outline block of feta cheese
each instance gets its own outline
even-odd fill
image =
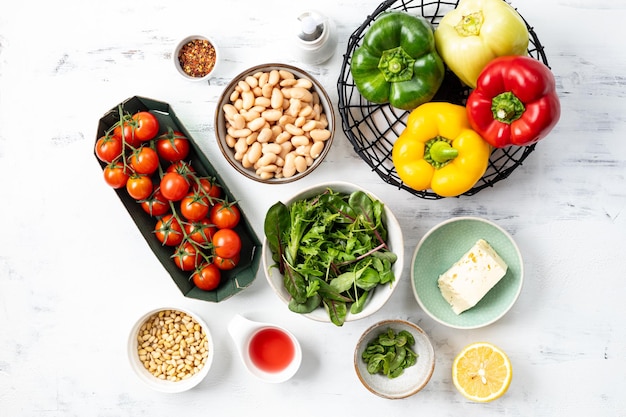
[[[438,278],[438,285],[442,295],[457,315],[475,306],[505,275],[508,267],[506,263],[484,239],[479,239],[470,250],[465,253],[462,257],[444,273]]]

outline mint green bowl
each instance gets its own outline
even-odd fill
[[[505,315],[515,303],[521,293],[524,272],[522,256],[512,237],[501,227],[487,220],[474,217],[456,217],[443,222],[431,229],[419,242],[414,253],[411,266],[411,281],[414,294],[421,308],[434,320],[449,327],[461,329],[471,329],[483,327],[493,323]],[[438,277],[463,256],[480,238],[485,239],[503,259],[508,265],[507,273],[483,298],[476,306],[458,315],[454,313],[450,305],[442,296],[437,283]]]

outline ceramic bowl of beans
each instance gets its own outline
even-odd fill
[[[175,47],[172,56],[175,68],[180,75],[185,79],[192,81],[204,81],[211,77],[215,72],[218,63],[219,51],[216,43],[209,37],[202,35],[190,35],[180,40]]]
[[[221,151],[232,167],[249,179],[268,184],[279,184],[295,181],[309,174],[320,165],[330,149],[334,137],[335,117],[330,98],[320,83],[308,73],[291,65],[273,63],[252,67],[235,76],[223,92],[218,102],[215,117],[215,129],[217,141]]]
[[[214,354],[214,346],[208,326],[196,313],[180,308],[166,307],[153,309],[140,317],[133,325],[129,334],[127,352],[131,367],[140,380],[154,390],[167,393],[177,393],[189,390],[201,382],[207,375],[212,363]]]

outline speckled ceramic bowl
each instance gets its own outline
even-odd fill
[[[320,166],[332,146],[335,128],[335,115],[331,99],[321,83],[304,70],[287,64],[269,63],[252,67],[235,76],[223,92],[219,99],[214,118],[215,133],[218,145],[223,155],[233,168],[247,178],[266,184],[282,184],[292,182],[307,176]],[[291,74],[296,78],[313,85],[309,90],[313,98],[313,102],[302,101],[297,105],[293,103],[301,100],[294,97],[288,98],[287,90],[291,88],[286,84],[282,87],[283,80],[274,85],[271,80],[262,80],[260,74],[280,73],[284,71]],[[248,109],[242,98],[241,83],[251,85],[244,80],[253,80],[258,77],[252,84],[258,83],[256,90],[262,86],[275,87],[283,92],[283,107],[268,106],[262,101],[270,101],[271,92],[264,92],[265,96],[255,96],[253,107]],[[255,120],[247,120],[243,128],[237,129],[238,133],[231,132],[232,128],[224,111],[226,104],[236,104],[236,108],[240,108],[238,117],[242,115],[247,118],[251,114],[255,115]],[[260,164],[260,153],[252,151],[268,145],[279,145],[284,148],[274,161]],[[314,132],[307,127],[307,122],[325,120],[316,130],[324,130],[329,132],[330,136],[323,140],[313,140]],[[287,169],[288,161],[287,153],[291,153],[297,157],[306,161],[306,165],[297,164],[300,168],[294,172]],[[284,135],[289,133],[286,138],[275,132],[270,139],[256,140],[248,140],[255,135],[266,136],[262,133],[265,128],[280,131]],[[244,138],[247,144],[242,152],[235,144],[240,138],[241,131],[249,131]],[[273,112],[279,111],[283,117],[275,121],[267,115],[268,111]],[[255,124],[265,118],[263,128]],[[308,137],[310,141],[305,145],[301,140]],[[261,173],[261,166],[270,171]],[[318,143],[322,150],[312,148]],[[258,155],[251,160],[248,156],[253,154]],[[317,108],[313,112],[307,111],[311,108]],[[289,143],[291,147],[285,150]]]
[[[358,341],[354,355],[354,366],[358,377],[362,384],[371,392],[381,397],[389,399],[401,399],[414,395],[423,389],[431,379],[435,366],[435,353],[429,338],[420,327],[406,320],[395,319],[378,322],[366,330]],[[367,369],[367,363],[361,358],[368,344],[390,328],[396,333],[402,330],[410,332],[415,339],[415,344],[412,348],[418,356],[417,361],[414,365],[405,369],[403,373],[395,378],[390,378],[382,374],[370,374]]]
[[[509,233],[494,223],[484,219],[472,217],[457,217],[443,222],[431,229],[419,242],[414,253],[410,270],[413,292],[421,308],[432,318],[440,323],[453,328],[468,329],[483,327],[495,322],[507,313],[519,297],[522,287],[524,272],[522,257],[518,247]],[[507,273],[483,298],[476,306],[458,315],[454,313],[450,305],[443,297],[438,286],[438,278],[466,253],[480,238],[485,239],[508,265]]]

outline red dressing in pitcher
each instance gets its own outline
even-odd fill
[[[295,352],[295,347],[290,337],[281,330],[274,328],[265,328],[258,331],[252,338],[249,345],[249,355],[254,365],[261,370],[269,373],[279,372],[287,368],[294,358]]]

